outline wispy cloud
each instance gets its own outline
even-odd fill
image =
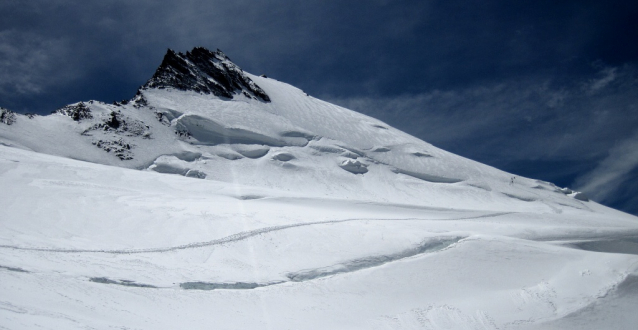
[[[596,92],[602,89],[608,85],[612,82],[617,78],[617,68],[610,67],[602,69],[600,73],[601,77],[596,79],[592,79],[586,84],[586,88],[591,92]]]
[[[632,171],[638,168],[638,129],[634,135],[620,142],[610,150],[608,156],[599,163],[597,167],[593,170],[580,176],[575,182],[576,188],[585,192],[595,200],[603,202],[613,201],[617,192],[622,185],[627,184],[626,179],[627,175]]]
[[[69,53],[68,42],[62,38],[56,39],[46,38],[30,33],[19,32],[15,30],[0,31],[0,95],[5,98],[15,94],[38,94],[52,84],[63,82],[72,78],[77,73],[65,59]]]

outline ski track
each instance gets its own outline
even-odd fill
[[[179,283],[179,287],[185,290],[247,290],[277,285],[284,283],[306,282],[321,278],[344,274],[377,267],[397,261],[421,255],[445,250],[467,238],[463,236],[447,237],[448,238],[435,237],[429,240],[424,241],[418,246],[395,253],[383,255],[379,255],[350,260],[334,265],[311,269],[307,269],[286,274],[288,281],[274,281],[262,283],[254,282],[202,282],[200,281]],[[134,281],[122,280],[113,280],[103,277],[92,277],[90,281],[99,283],[148,288],[163,288],[152,285],[138,283]]]
[[[449,221],[466,220],[496,217],[514,213],[516,212],[498,212],[471,217],[440,219],[406,218],[394,219],[366,219],[362,218],[321,221],[266,227],[258,229],[241,232],[221,238],[209,241],[192,243],[178,246],[140,249],[116,249],[112,250],[96,249],[62,249],[35,247],[24,247],[8,245],[0,245],[0,248],[27,251],[49,252],[56,253],[91,253],[124,254],[158,253],[206,247],[239,241],[258,235],[276,231],[299,227],[326,224],[331,224],[354,221],[407,221],[411,220],[432,221]]]

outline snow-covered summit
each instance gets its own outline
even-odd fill
[[[201,47],[197,47],[184,54],[169,49],[166,54],[161,64],[153,76],[142,88],[166,88],[170,87],[182,90],[189,90],[233,99],[237,93],[266,102],[270,101],[269,96],[257,85],[235,64],[220,50],[211,51]]]
[[[568,193],[548,183],[525,178],[513,179],[513,175],[442,150],[373,118],[311,97],[299,89],[276,80],[245,73],[220,51],[195,48],[185,54],[169,50],[153,77],[140,89],[132,100],[113,104],[96,101],[78,102],[54,111],[52,115],[31,117],[7,112],[5,116],[12,125],[0,127],[0,142],[25,149],[97,163],[282,190],[327,197],[421,204],[431,206],[461,205],[465,208],[482,209],[533,209],[556,213],[565,209],[590,210],[585,196]]]

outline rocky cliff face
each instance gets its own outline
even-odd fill
[[[215,51],[210,51],[204,48],[197,47],[185,54],[175,52],[169,49],[159,67],[153,76],[142,88],[175,88],[181,90],[190,90],[232,99],[236,95],[242,94],[247,97],[270,103],[270,97],[245,74],[242,69],[230,61],[226,55],[219,50]]]

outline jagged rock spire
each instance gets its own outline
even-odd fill
[[[270,102],[269,96],[220,50],[212,51],[202,47],[196,47],[185,54],[175,52],[169,48],[162,62],[151,79],[141,89],[154,88],[165,88],[170,87],[182,90],[190,90],[222,97],[231,98],[239,94],[266,102]]]

